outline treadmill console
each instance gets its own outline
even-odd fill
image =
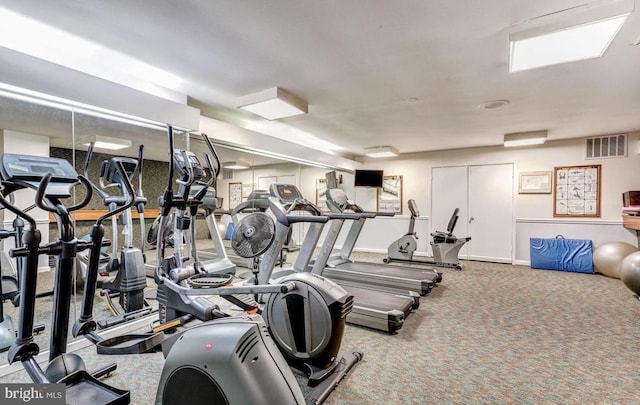
[[[36,189],[44,176],[48,173],[52,173],[53,176],[46,190],[45,195],[53,197],[64,198],[71,196],[71,187],[78,183],[78,175],[75,170],[67,160],[60,158],[15,154],[5,153],[0,158],[0,174],[3,182],[12,183],[15,187],[9,187],[10,192],[22,188],[28,188]]]
[[[282,204],[286,205],[292,203],[297,200],[302,200],[303,197],[299,190],[295,185],[280,183],[273,183],[270,187],[270,195],[278,199]]]
[[[247,199],[248,200],[268,200],[270,196],[270,195],[269,191],[265,190],[252,190]]]
[[[340,211],[344,211],[350,209],[354,211],[354,212],[358,212],[357,207],[354,202],[348,199],[348,197],[344,191],[340,189],[328,189],[326,193],[326,199],[328,204],[332,204],[338,207]]]
[[[214,187],[208,187],[202,199],[201,207],[207,210],[213,211],[217,208],[217,204],[216,191]],[[201,191],[202,186],[195,186],[190,189],[190,197],[193,197]]]
[[[285,206],[287,212],[300,211],[305,211],[310,213],[315,216],[321,216],[322,214],[319,208],[303,197],[300,191],[294,184],[274,183],[270,187],[270,192],[271,196],[279,200],[280,203]]]

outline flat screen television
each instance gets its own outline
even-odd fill
[[[355,169],[354,187],[376,187],[381,188],[383,185],[383,170],[361,170]]]

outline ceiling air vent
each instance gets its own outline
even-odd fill
[[[225,180],[232,180],[233,178],[233,169],[224,169],[223,167],[222,172],[222,179]]]
[[[602,158],[625,157],[627,156],[627,134],[620,134],[616,135],[612,135],[588,138],[586,140],[586,159],[598,159]]]

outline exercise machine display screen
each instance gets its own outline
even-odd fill
[[[174,158],[177,164],[175,166],[181,176],[188,176],[189,172],[188,171],[190,167],[193,172],[193,175],[197,181],[205,176],[205,172],[203,167],[195,154],[189,151],[184,151],[180,150],[174,152]],[[183,153],[188,157],[186,163],[184,158]]]
[[[25,181],[40,181],[46,173],[53,173],[52,182],[70,183],[74,183],[78,181],[76,171],[67,160],[59,158],[34,156],[4,153],[0,158],[0,165],[3,180],[8,181],[22,180]]]
[[[299,190],[295,185],[275,183],[270,185],[270,192],[272,196],[277,198],[283,203],[289,203],[293,202],[297,199],[303,199],[302,195]]]

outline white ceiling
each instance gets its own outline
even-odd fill
[[[346,153],[360,155],[367,146],[392,145],[404,153],[502,144],[504,133],[548,129],[550,140],[640,130],[640,46],[630,45],[640,38],[640,14],[633,12],[603,58],[508,74],[508,27],[533,18],[584,4],[590,0],[496,0],[474,1],[418,0],[327,0],[319,1],[277,0],[271,1],[203,0],[161,1],[97,0],[49,1],[1,0],[0,5],[144,61],[185,79],[179,90],[212,116],[238,125],[310,145],[314,136],[345,148]],[[235,108],[235,98],[276,86],[282,87],[309,102],[309,114],[269,123]],[[499,110],[478,110],[480,103],[503,98],[511,102]]]

